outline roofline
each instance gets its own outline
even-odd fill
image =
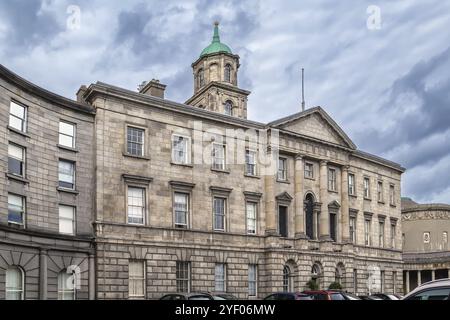
[[[411,213],[409,212],[432,211],[437,211],[439,210],[450,211],[450,205],[448,204],[436,203],[433,203],[429,204],[419,204],[408,207],[401,210],[402,214]]]
[[[354,156],[363,159],[378,163],[396,170],[402,173],[406,172],[406,168],[402,167],[401,165],[397,163],[366,152],[359,150],[353,150],[355,151],[351,154]]]
[[[95,109],[91,106],[87,104],[80,103],[49,91],[36,85],[14,73],[1,64],[0,65],[0,76],[7,81],[12,84],[17,86],[31,94],[39,97],[49,102],[75,111],[82,112],[88,114],[95,114]]]
[[[251,92],[247,90],[241,89],[232,85],[225,83],[217,81],[212,81],[203,87],[184,103],[187,105],[209,89],[214,86],[216,86],[235,92],[246,95],[247,96],[251,94]]]

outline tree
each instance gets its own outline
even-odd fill
[[[334,282],[330,284],[328,289],[331,290],[342,290],[342,285],[338,282]]]
[[[306,284],[307,287],[311,290],[319,290],[319,286],[316,280],[312,278],[312,279],[309,280]]]

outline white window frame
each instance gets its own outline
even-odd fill
[[[138,157],[144,157],[145,155],[146,150],[145,146],[146,140],[146,128],[141,127],[127,124],[126,127],[126,134],[125,138],[126,142],[126,154],[131,156]],[[128,139],[128,134],[129,130],[136,130],[142,132],[142,142],[132,141]],[[133,153],[129,151],[129,144],[132,144],[141,145],[142,151],[141,149],[141,154],[133,154]]]
[[[24,196],[12,193],[8,193],[8,223],[25,227],[26,225],[26,197],[24,197]],[[21,199],[22,203],[21,211],[20,212],[22,216],[22,223],[19,223],[12,221],[9,220],[9,214],[10,208],[9,197],[11,196],[16,197]]]
[[[176,282],[176,292],[179,293],[190,293],[191,291],[191,262],[187,261],[176,261],[176,278],[175,276]],[[180,291],[179,288],[178,283],[182,281],[187,283],[187,292],[183,291]],[[179,267],[182,267],[183,269],[182,271],[187,273],[187,278],[182,277],[178,277],[178,276],[181,272],[180,273]],[[185,269],[185,266],[187,270],[183,270]]]
[[[68,121],[62,120],[60,120],[59,123],[59,129],[58,142],[60,146],[71,148],[75,148],[76,146],[76,124],[73,123]],[[61,124],[63,123],[67,125],[72,126],[73,130],[73,136],[71,136],[68,134],[61,132]],[[72,144],[73,145],[69,146],[65,144],[61,141],[61,136],[63,136],[68,137],[72,139]]]
[[[314,164],[312,162],[308,162],[306,161],[304,165],[304,177],[308,179],[314,179]],[[308,168],[309,166],[310,170]]]
[[[254,150],[250,149],[246,149],[245,160],[245,174],[251,176],[257,176],[257,160],[256,162],[257,156],[257,152]],[[250,168],[252,169],[250,173],[249,167]],[[251,159],[254,161],[250,162],[250,160]]]
[[[379,229],[379,242],[378,244],[380,248],[384,248],[385,246],[385,222],[383,221],[379,221],[378,227]]]
[[[348,191],[349,195],[354,196],[356,196],[355,181],[355,174],[351,173],[349,173],[348,176]]]
[[[76,164],[74,161],[63,159],[59,159],[58,166],[58,187],[63,189],[72,190],[76,190]],[[72,187],[68,187],[62,186],[60,184],[61,182],[65,183],[69,183],[69,182],[61,180],[61,169],[60,164],[63,163],[71,164],[72,168],[72,173],[71,171],[72,177],[72,182],[73,186]]]
[[[186,192],[178,191],[174,191],[173,194],[173,208],[174,220],[174,224],[176,228],[189,228],[190,218],[190,202],[191,202],[190,198],[191,194]],[[186,201],[186,208],[184,212],[185,216],[185,224],[177,222],[177,211],[183,211],[181,210],[177,210],[177,203],[176,201],[177,195],[181,195],[185,197]]]
[[[24,300],[25,298],[25,274],[24,270],[20,267],[15,265],[11,265],[5,272],[5,299],[7,299],[8,292],[9,293],[20,293],[20,299],[18,300]],[[21,290],[12,290],[6,286],[7,274],[8,270],[9,270],[12,269],[18,270],[21,278]]]
[[[277,166],[278,170],[277,171],[277,179],[280,181],[287,181],[288,171],[288,159],[285,157],[279,157],[278,159]],[[280,167],[280,163],[284,163],[284,167],[282,168]]]
[[[172,162],[176,164],[181,164],[186,165],[191,164],[191,137],[183,135],[177,134],[173,134],[171,139],[172,145]],[[187,141],[185,142],[186,150],[184,150],[184,158],[182,161],[178,161],[176,155],[174,154],[178,151],[175,147],[175,143],[178,137],[182,139]]]
[[[226,144],[222,143],[213,143],[212,146],[212,169],[214,170],[225,171],[226,169]],[[217,157],[216,151],[216,147],[221,148],[223,153],[223,157]]]
[[[67,205],[60,204],[59,207],[59,233],[62,234],[71,235],[75,235],[76,233],[76,207]],[[72,232],[68,233],[62,232],[61,229],[61,222],[64,222],[62,221],[71,222],[72,226]],[[63,208],[70,208],[72,211],[72,219],[71,219],[64,217],[61,216],[61,209]]]
[[[390,195],[389,193],[390,199],[390,205],[393,206],[395,205],[395,186],[394,184],[390,184]]]
[[[213,230],[216,231],[220,231],[225,232],[227,229],[227,222],[226,222],[228,202],[228,198],[219,196],[214,196],[213,199]],[[218,214],[218,212],[216,212],[216,207],[215,203],[217,199],[223,201],[223,214]],[[217,228],[216,227],[216,218],[218,217],[221,216],[223,220],[223,229]]]
[[[9,118],[8,125],[15,130],[25,133],[27,132],[28,112],[28,107],[22,104],[12,100],[10,102],[9,114]],[[23,108],[24,117],[23,119],[18,116],[11,113],[11,109],[13,104],[19,107]],[[17,128],[11,124],[11,117],[15,118],[21,121],[21,129]]]
[[[216,263],[215,266],[215,278],[214,276],[215,284],[215,292],[226,292],[227,288],[227,267],[225,263]],[[218,270],[221,270],[221,274],[218,274]],[[219,267],[220,269],[217,268]]]
[[[391,223],[391,248],[394,249],[396,248],[396,225],[395,223]]]
[[[73,288],[60,287],[60,277],[63,275],[68,275],[74,277],[73,280],[73,284],[76,284],[76,273],[72,272],[73,273],[67,273],[67,269],[65,269],[58,273],[57,277],[58,285],[57,290],[58,296],[58,300],[76,300],[76,287],[77,286],[73,285]],[[74,299],[64,299],[64,298],[67,294],[71,294],[73,298]],[[65,279],[65,284],[67,284],[67,279]],[[60,298],[62,297],[63,299]]]
[[[334,168],[328,168],[328,190],[331,191],[336,192],[337,190],[337,176],[336,169]]]
[[[353,216],[349,217],[349,223],[350,239],[353,244],[356,244],[356,223],[357,225],[356,217],[351,217]]]
[[[130,299],[145,299],[146,295],[146,261],[144,260],[130,259],[129,262],[129,269],[128,280],[129,280],[128,297]],[[142,295],[132,294],[131,295],[130,288],[130,283],[133,281],[138,282],[142,281],[143,292]],[[141,264],[143,269],[143,273],[142,276],[138,275],[132,275],[130,272],[130,265],[133,263],[137,264],[137,263]]]
[[[384,200],[383,183],[382,181],[378,181],[377,184],[377,198],[378,202],[381,202],[381,204]]]
[[[368,177],[364,177],[363,180],[363,184],[364,198],[370,200],[370,178]]]
[[[252,235],[256,235],[257,233],[258,226],[257,222],[258,218],[258,203],[254,201],[246,201],[246,233]],[[250,232],[249,227],[249,221],[254,221],[254,224],[255,228],[254,232]],[[252,206],[254,209],[254,216],[253,218],[249,216],[249,206]]]
[[[147,217],[147,188],[143,187],[143,186],[131,184],[127,184],[126,187],[126,208],[127,218],[126,223],[129,225],[143,226],[146,225]],[[142,208],[143,221],[142,223],[138,223],[130,222],[130,206],[133,207],[138,207],[129,204],[129,190],[131,189],[140,189],[142,192],[143,197],[142,202],[143,207]]]
[[[248,267],[248,296],[251,297],[256,297],[258,294],[258,265],[256,264],[249,264]],[[251,274],[251,269],[255,269],[253,271],[254,279],[250,278]],[[251,284],[254,284],[254,291],[253,293],[252,288]]]
[[[366,218],[364,221],[364,228],[365,242],[365,246],[371,246],[372,244],[372,238],[371,234],[372,222],[371,220]]]
[[[8,166],[8,173],[18,177],[22,177],[23,178],[25,177],[26,169],[26,148],[17,144],[10,142],[8,144],[8,160],[9,162],[9,158],[15,159],[21,163],[21,167],[22,173],[21,175],[16,173],[10,172],[9,163]],[[16,157],[11,154],[9,149],[10,147],[14,148],[21,149],[22,157],[20,158]]]

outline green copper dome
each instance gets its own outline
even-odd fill
[[[216,53],[227,53],[232,54],[232,52],[230,48],[226,45],[220,42],[219,30],[218,26],[219,24],[217,21],[215,24],[213,40],[211,44],[204,49],[201,54],[200,57],[211,54]]]

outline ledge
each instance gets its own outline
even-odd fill
[[[78,149],[65,146],[58,144],[57,143],[57,147],[60,149],[71,152],[78,153],[79,151]]]
[[[171,180],[173,181],[169,181],[169,183],[172,187],[176,188],[191,189],[195,187],[195,185],[194,183],[190,183],[181,181],[175,181]]]
[[[23,177],[8,173],[5,174],[8,179],[17,181],[21,182],[25,184],[29,184],[30,182],[29,180]]]
[[[243,193],[246,198],[257,199],[259,200],[262,196],[264,194],[257,192],[244,191]]]
[[[257,175],[254,175],[244,174],[244,177],[249,178],[257,179],[261,179],[261,177]]]
[[[143,156],[132,155],[125,152],[122,152],[122,155],[125,157],[133,158],[136,159],[149,161],[151,157]]]
[[[7,128],[9,131],[17,134],[27,138],[30,138],[31,136],[25,132],[23,132],[12,127],[8,125]]]
[[[339,192],[335,190],[332,190],[328,189],[329,194],[330,193],[339,194]]]
[[[279,180],[277,177],[276,182],[280,183],[289,184],[290,184],[290,181],[288,180]]]
[[[210,188],[211,192],[216,193],[220,193],[227,194],[231,193],[233,189],[231,188],[227,188],[216,186],[210,186]]]
[[[220,173],[229,174],[230,174],[230,170],[225,170],[227,169],[223,170],[211,168],[211,171]]]
[[[309,180],[314,181],[316,180],[315,177],[310,178],[312,177],[304,177],[305,180]]]
[[[350,195],[348,196],[356,199],[357,197],[357,195],[352,194],[348,194]]]
[[[68,189],[64,188],[60,187],[55,188],[57,189],[57,191],[61,192],[68,193],[76,195],[80,194],[79,193],[79,191],[70,189]]]
[[[193,164],[185,164],[181,163],[171,162],[170,164],[175,166],[179,166],[184,167],[192,168],[194,167]]]
[[[122,178],[126,181],[125,182],[142,184],[146,184],[146,185],[150,184],[153,180],[153,178],[149,177],[141,176],[126,174],[122,174]]]

